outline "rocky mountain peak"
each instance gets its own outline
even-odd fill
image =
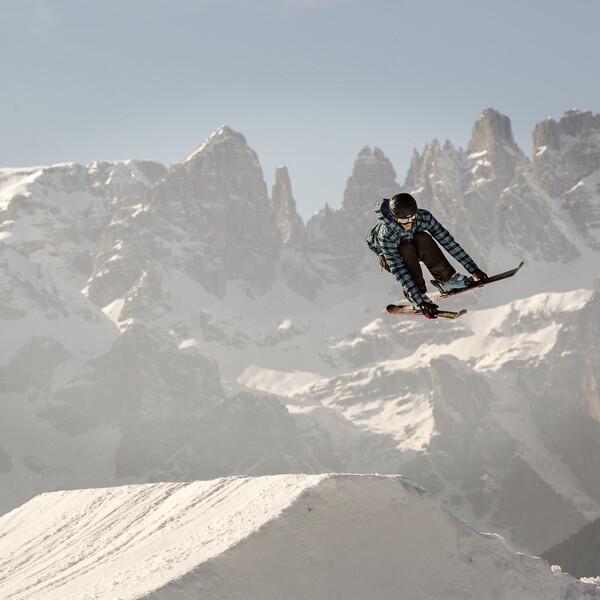
[[[548,260],[569,259],[577,255],[577,251],[565,238],[560,228],[546,225],[553,219],[553,213],[545,198],[541,198],[538,192],[530,186],[528,178],[531,171],[531,165],[514,141],[509,118],[493,109],[485,109],[473,127],[473,134],[467,152],[457,151],[448,141],[442,146],[437,139],[426,146],[422,154],[414,152],[404,188],[415,196],[422,207],[430,209],[476,259],[483,263],[489,259],[490,242],[498,233],[504,246],[514,248],[517,253],[524,249]],[[539,221],[538,214],[548,215],[547,220]]]
[[[514,177],[517,165],[526,159],[514,140],[510,119],[492,108],[484,110],[474,125],[471,139],[468,146],[468,156],[472,163],[469,167],[470,187],[478,195],[484,195],[490,198],[497,198],[503,189],[507,187]]]
[[[296,203],[293,196],[291,184],[288,171],[285,166],[280,166],[276,168],[275,177],[275,182],[272,188],[271,200],[271,204],[278,226],[281,231],[282,239],[283,243],[293,242],[301,239],[304,233],[304,224],[296,209]]]
[[[533,174],[536,181],[552,198],[558,199],[569,211],[586,244],[593,248],[600,249],[600,197],[598,193],[598,182],[600,175],[600,114],[593,115],[590,111],[582,111],[571,109],[557,122],[549,118],[536,126],[533,135]]]
[[[119,298],[129,297],[127,311],[134,318],[149,305],[158,307],[158,298],[168,299],[168,288],[161,273],[176,267],[213,294],[220,296],[225,294],[228,282],[237,280],[251,296],[269,289],[275,276],[274,265],[280,254],[281,238],[269,201],[261,167],[256,154],[248,145],[243,135],[224,125],[212,134],[185,162],[172,165],[167,174],[146,192],[140,205],[131,207],[129,215],[121,215],[106,230],[95,259],[95,273],[88,286],[89,297],[101,307]],[[185,249],[175,263],[165,248],[172,243],[182,243]],[[115,268],[115,247],[118,241],[119,268]],[[146,286],[137,285],[142,273]],[[145,261],[151,259],[151,272],[145,265]],[[139,253],[140,244],[144,245],[143,257]]]
[[[537,180],[551,196],[558,197],[578,182],[581,178],[589,175],[600,167],[600,114],[593,115],[590,111],[571,110],[565,112],[562,118],[557,122],[550,117],[536,125],[532,136],[534,173]],[[559,168],[556,163],[567,161],[566,168]]]
[[[590,111],[581,111],[575,108],[566,111],[560,121],[559,125],[565,134],[576,136],[580,135],[586,137],[592,135],[593,131],[600,131],[600,114],[595,115]]]
[[[590,111],[581,111],[577,109],[570,109],[564,113],[558,122],[549,117],[536,125],[533,134],[534,147],[540,147],[545,145],[554,148],[560,147],[560,136],[583,137],[588,137],[600,131],[600,114],[595,115]]]
[[[191,155],[186,159],[182,165],[173,165],[172,170],[184,169],[186,177],[190,178],[192,184],[196,189],[194,194],[198,197],[214,197],[217,191],[217,196],[238,199],[248,199],[255,196],[260,199],[260,203],[268,203],[266,185],[264,181],[262,169],[257,155],[248,145],[245,136],[224,125],[211,134],[207,140]]]
[[[461,155],[448,140],[442,149],[438,140],[434,140],[425,146],[422,155],[415,149],[412,156],[410,166],[404,184],[404,189],[416,197],[421,207],[431,209],[445,211],[446,206],[455,198],[462,196],[460,170]]]
[[[327,207],[314,215],[307,223],[308,240],[311,248],[324,252],[347,257],[348,263],[342,267],[337,266],[337,272],[352,276],[359,262],[365,255],[365,247],[364,240],[366,233],[377,219],[372,207],[378,199],[391,196],[400,191],[400,185],[395,181],[396,173],[391,163],[381,149],[364,146],[354,162],[352,175],[348,178],[343,200],[337,210],[333,211]]]
[[[357,158],[354,162],[352,174],[347,180],[346,188],[344,192],[344,198],[339,210],[351,214],[362,219],[365,215],[372,219],[372,208],[375,201],[383,197],[390,197],[399,192],[400,188],[396,181],[396,173],[390,161],[380,148],[375,147],[372,151],[370,147],[365,146],[359,153]]]
[[[600,131],[600,114],[595,115],[590,111],[581,111],[577,109],[567,110],[558,122],[549,117],[536,125],[532,136],[533,140],[534,158],[542,149],[547,148],[557,150],[564,146],[569,141],[565,136],[572,138],[580,137],[585,138],[589,137]]]
[[[184,161],[186,163],[192,159],[197,155],[205,152],[210,148],[223,143],[229,140],[236,139],[240,141],[244,144],[246,144],[246,140],[242,133],[236,132],[227,125],[223,125],[209,135],[209,137]]]
[[[479,118],[473,126],[472,135],[468,148],[469,152],[491,151],[495,149],[499,146],[504,146],[520,154],[520,151],[514,140],[510,119],[496,110],[491,108],[484,110]]]

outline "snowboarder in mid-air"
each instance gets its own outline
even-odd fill
[[[379,216],[379,220],[370,231],[367,237],[367,243],[370,248],[379,258],[380,265],[395,276],[402,286],[406,297],[412,304],[415,310],[422,312],[427,318],[435,318],[439,312],[437,304],[433,303],[426,293],[426,286],[420,262],[424,263],[434,278],[433,282],[443,295],[468,286],[475,280],[482,282],[489,278],[428,210],[418,208],[415,200],[409,193],[400,193],[391,198],[378,201],[374,210]],[[443,253],[436,241],[472,275],[458,274]]]

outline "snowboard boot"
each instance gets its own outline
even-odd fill
[[[469,285],[473,280],[473,278],[468,276],[457,273],[455,273],[450,279],[445,282],[431,281],[438,289],[442,294],[447,294],[453,291],[461,289]]]

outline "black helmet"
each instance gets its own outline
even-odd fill
[[[411,217],[417,213],[417,204],[415,199],[408,193],[399,193],[392,197],[392,198],[389,202],[389,208],[390,212],[395,219],[405,219]]]

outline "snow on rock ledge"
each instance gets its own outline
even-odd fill
[[[439,598],[460,600],[501,598],[536,600],[600,598],[600,587],[593,582],[585,583],[550,568],[545,561],[515,553],[499,536],[481,534],[446,512],[427,492],[400,476],[350,475],[283,475],[253,478],[237,477],[190,483],[165,483],[43,494],[0,519],[0,596],[6,600],[129,599],[260,599],[333,598],[356,599]]]

